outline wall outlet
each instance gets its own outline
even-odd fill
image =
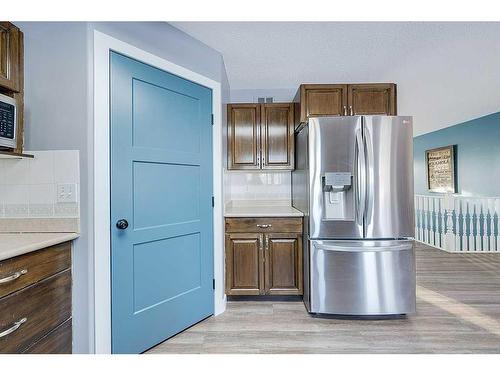
[[[57,184],[57,203],[76,203],[77,201],[77,184],[72,183],[70,184]]]

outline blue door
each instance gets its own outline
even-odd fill
[[[211,122],[212,94],[210,89],[140,62],[116,53],[110,54],[111,153],[111,204],[112,346],[113,353],[140,353],[212,314],[213,308],[212,159],[212,127]]]

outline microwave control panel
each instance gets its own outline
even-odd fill
[[[3,102],[0,102],[0,138],[14,139],[15,135],[15,106],[11,104]]]

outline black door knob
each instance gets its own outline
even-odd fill
[[[116,227],[119,229],[123,230],[128,228],[128,221],[124,219],[121,219],[116,222]]]

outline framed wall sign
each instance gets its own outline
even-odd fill
[[[455,164],[455,146],[451,145],[426,151],[426,161],[427,183],[428,190],[433,192],[448,193],[457,193],[456,185]]]

